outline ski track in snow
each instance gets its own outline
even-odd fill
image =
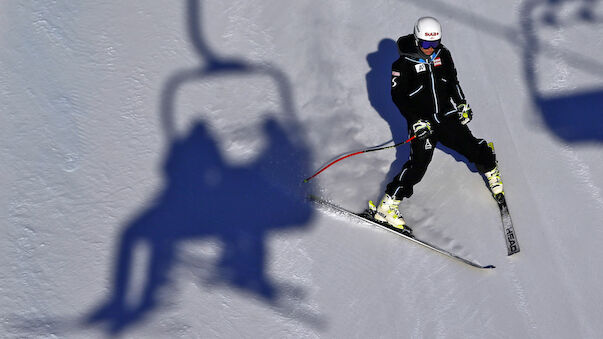
[[[561,153],[566,160],[569,168],[574,175],[576,180],[584,187],[583,190],[589,194],[592,200],[596,202],[598,206],[598,208],[603,210],[603,199],[601,195],[601,189],[594,183],[590,166],[581,160],[580,156],[568,145],[564,145],[561,149]]]
[[[536,338],[538,329],[537,323],[532,314],[532,310],[528,299],[526,295],[526,291],[521,280],[513,263],[514,258],[509,258],[506,263],[504,275],[511,284],[514,292],[518,310],[522,315],[522,319],[525,323],[530,338]],[[515,112],[506,112],[505,106],[498,90],[494,90],[490,94],[496,98],[496,106],[490,108],[488,113],[492,116],[496,112],[500,112],[504,122],[503,126],[506,133],[511,137],[504,139],[507,141],[504,146],[511,149],[511,152],[507,151],[506,153],[517,154],[520,149],[516,143],[512,128],[509,127],[510,121],[509,115]],[[484,58],[479,58],[479,64],[483,74],[489,79],[488,83],[492,84],[496,88],[497,84],[488,67]],[[486,42],[487,38],[482,38],[482,34],[476,30],[475,34],[479,45]],[[500,154],[498,154],[499,166],[503,168],[502,173],[504,179],[504,169],[507,165],[504,159],[500,159]],[[519,236],[518,239],[521,247],[521,226],[517,227]],[[523,178],[521,178],[525,183],[529,180],[523,172]],[[531,195],[524,195],[524,199],[530,200]],[[524,256],[521,252],[515,256]],[[510,210],[513,211],[511,203]],[[502,126],[498,123],[498,127]]]

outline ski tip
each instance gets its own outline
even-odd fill
[[[497,268],[493,265],[486,265],[488,266],[483,266],[484,269],[492,269]]]

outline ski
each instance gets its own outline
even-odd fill
[[[461,257],[453,253],[436,246],[426,241],[418,239],[415,237],[407,235],[396,229],[385,224],[382,224],[372,219],[367,217],[363,214],[355,213],[321,198],[310,194],[309,199],[316,203],[338,211],[356,218],[364,222],[385,230],[389,231],[415,243],[430,249],[444,255],[474,267],[482,269],[492,269],[496,267],[492,265],[481,265],[477,263]]]
[[[508,256],[512,255],[516,253],[520,252],[520,249],[515,231],[514,230],[512,220],[507,205],[506,200],[503,194],[500,194],[495,198],[499,207],[502,221],[502,225],[507,248],[508,252]]]

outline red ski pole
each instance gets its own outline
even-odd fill
[[[414,139],[416,139],[414,135],[407,140],[406,141],[395,144],[395,145],[377,148],[373,148],[360,151],[343,156],[335,160],[328,164],[311,176],[305,179],[304,183],[310,182],[309,181],[336,163],[344,159],[360,154],[367,153],[375,151],[383,150],[396,147],[410,142]]]

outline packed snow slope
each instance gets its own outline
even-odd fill
[[[597,338],[603,334],[603,245],[603,59],[603,5],[598,1],[443,1],[431,0],[317,1],[203,1],[74,1],[27,0],[0,2],[0,235],[0,338],[175,338],[350,338]],[[417,236],[482,264],[496,264],[496,270],[477,270],[398,237],[304,201],[310,191],[349,209],[361,211],[369,199],[377,199],[408,156],[408,146],[347,158],[305,185],[302,180],[340,154],[407,138],[406,123],[389,98],[390,65],[397,57],[395,39],[410,32],[418,16],[436,16],[444,26],[443,41],[453,53],[463,88],[475,113],[470,126],[475,135],[494,142],[521,251],[507,258],[499,212],[476,168],[452,150],[440,148],[413,197],[403,201],[402,210]]]

